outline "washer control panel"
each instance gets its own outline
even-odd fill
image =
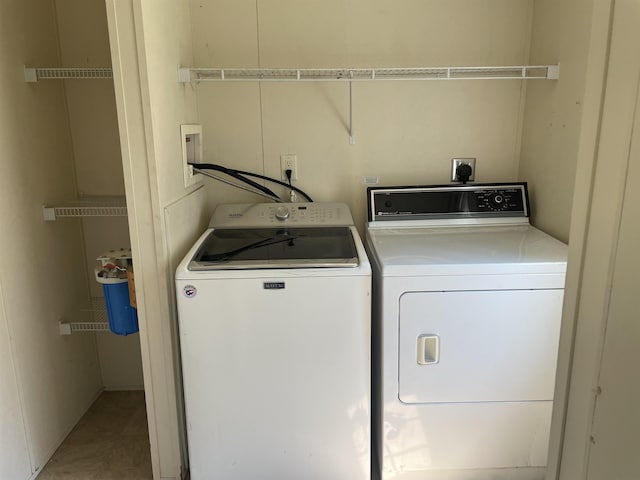
[[[269,226],[294,226],[298,227],[325,226],[350,226],[354,224],[348,205],[341,203],[305,203],[276,204],[272,203],[248,204],[231,204],[221,205],[216,208],[209,225],[210,228],[251,228]]]
[[[529,207],[527,183],[513,183],[448,185],[396,187],[368,187],[369,221],[412,220],[453,219],[466,218],[529,217]]]

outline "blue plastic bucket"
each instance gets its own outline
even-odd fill
[[[119,335],[128,335],[139,331],[138,322],[137,309],[130,305],[129,289],[127,279],[118,282],[102,283],[105,300],[109,326],[112,332]]]

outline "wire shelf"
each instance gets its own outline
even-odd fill
[[[342,68],[308,69],[248,68],[219,68],[179,67],[179,80],[184,83],[195,81],[336,81],[393,80],[436,80],[459,79],[559,79],[559,65],[542,65],[536,66],[427,67],[407,68]],[[25,82],[34,82],[47,79],[113,79],[112,67],[89,68],[24,67]]]
[[[92,68],[67,68],[29,67],[25,66],[24,70],[25,82],[36,82],[40,80],[53,79],[112,79],[113,75],[112,68],[108,67]]]
[[[90,315],[91,321],[66,322],[62,321],[59,322],[59,331],[60,335],[69,335],[80,332],[110,332],[107,315],[106,305],[103,297],[91,297],[90,301],[78,307],[78,311]]]
[[[58,205],[50,206],[43,206],[43,216],[45,221],[53,221],[60,217],[93,217],[116,216],[127,216],[127,209],[125,197],[119,196],[113,196],[111,197],[81,197],[80,199],[64,202]]]
[[[106,322],[74,322],[64,323],[60,322],[60,331],[62,335],[68,335],[73,333],[86,332],[110,332],[109,324]]]
[[[214,81],[363,81],[386,80],[447,80],[464,79],[468,80],[483,79],[559,79],[559,65],[543,65],[539,66],[452,67],[389,68],[339,68],[317,69],[284,69],[262,68],[198,68],[180,67],[178,72],[179,80],[184,83]]]

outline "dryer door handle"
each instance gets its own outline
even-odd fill
[[[417,363],[420,365],[431,365],[439,363],[439,336],[432,334],[422,334],[417,339]]]

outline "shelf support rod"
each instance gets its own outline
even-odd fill
[[[355,141],[353,127],[353,73],[354,72],[350,71],[349,90],[349,141],[350,145],[354,145]]]

